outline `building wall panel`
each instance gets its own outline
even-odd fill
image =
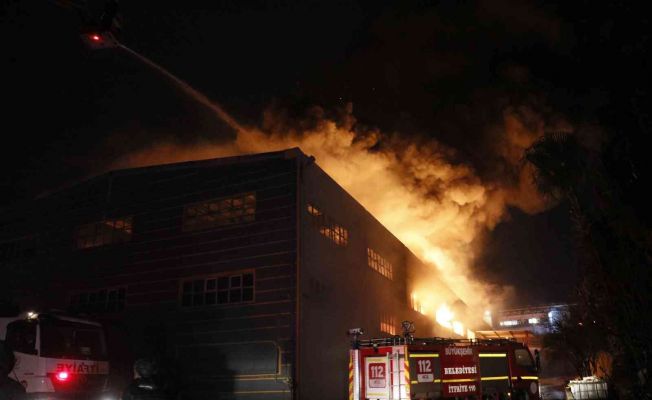
[[[163,352],[181,362],[183,368],[205,370],[205,374],[184,375],[191,388],[201,381],[207,390],[196,390],[195,398],[289,398],[291,388],[295,344],[296,180],[296,160],[284,158],[281,154],[254,161],[235,160],[232,164],[208,161],[184,166],[158,167],[109,173],[60,191],[25,208],[23,219],[4,222],[0,233],[10,235],[11,226],[21,226],[25,232],[35,232],[44,240],[43,268],[50,268],[56,271],[48,285],[52,290],[40,300],[48,306],[66,307],[71,293],[98,291],[108,287],[126,287],[125,310],[117,313],[95,315],[117,331],[123,329],[130,348],[115,351],[112,356],[122,358],[114,363],[129,368],[126,359]],[[252,270],[255,276],[255,302],[201,307],[182,307],[180,300],[183,279]],[[184,207],[191,203],[256,192],[256,212],[254,221],[193,231],[184,230]],[[129,242],[79,250],[74,248],[74,234],[77,226],[113,218],[128,217],[133,218],[133,231]],[[239,354],[246,355],[260,343],[269,343],[274,346],[276,370],[263,378],[248,375],[218,376],[220,354],[237,365]],[[196,345],[207,346],[212,356],[181,359],[179,350]],[[238,342],[235,352],[220,353],[223,345]],[[257,368],[245,363],[239,367],[253,371]]]

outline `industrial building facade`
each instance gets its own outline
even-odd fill
[[[421,336],[441,334],[431,319],[411,309],[409,284],[411,275],[432,279],[432,272],[299,148],[286,151],[114,171],[43,197],[0,216],[0,266],[12,274],[15,296],[23,307],[58,308],[93,316],[107,326],[112,371],[129,375],[132,359],[145,355],[157,355],[172,361],[183,378],[184,398],[197,399],[341,399],[348,395],[348,328],[364,327],[366,338],[399,334],[402,320],[414,321]]]

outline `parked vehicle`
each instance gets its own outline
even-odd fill
[[[488,340],[433,338],[396,337],[365,340],[354,340],[350,354],[349,377],[349,400],[416,400],[430,400],[446,398],[467,399],[516,399],[521,400],[540,399],[537,367],[527,346],[514,340]]]
[[[0,318],[0,338],[13,348],[17,361],[11,377],[25,386],[28,395],[33,398],[48,398],[52,396],[57,399],[106,399],[109,367],[105,337],[101,324],[90,320],[52,313],[39,314],[31,312],[11,318]]]

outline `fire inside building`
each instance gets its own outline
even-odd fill
[[[457,297],[437,278],[435,270],[425,265],[317,165],[297,148],[283,151],[113,171],[40,198],[4,213],[1,217],[0,246],[4,265],[16,273],[12,280],[15,301],[24,309],[59,309],[100,320],[107,332],[111,373],[129,377],[134,358],[153,355],[173,361],[188,398],[328,399],[343,398],[348,394],[348,328],[363,327],[367,338],[400,334],[401,320],[413,320],[421,336],[456,336],[416,310],[410,282],[428,280],[431,290],[450,300]]]

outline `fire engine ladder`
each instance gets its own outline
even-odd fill
[[[405,361],[405,355],[397,353],[388,353],[388,361],[390,373],[390,385],[389,400],[410,400],[408,383],[406,378]]]

